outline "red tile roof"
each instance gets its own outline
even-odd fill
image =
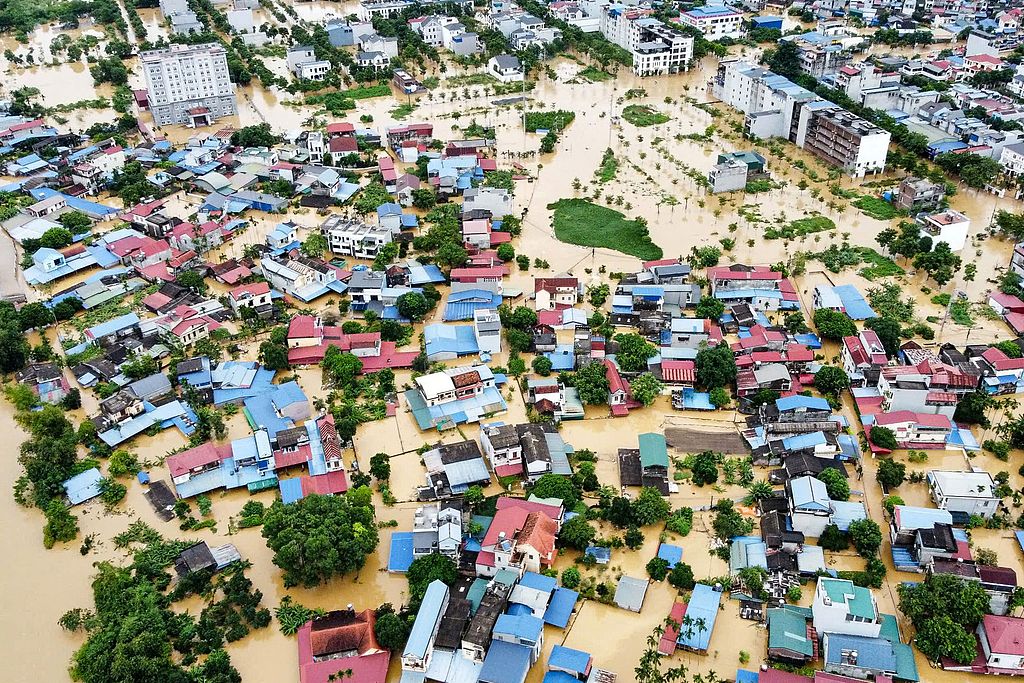
[[[663,360],[661,364],[662,376],[665,381],[674,382],[695,382],[695,362],[688,360]]]
[[[313,316],[305,315],[297,315],[290,320],[288,330],[287,339],[316,338],[316,320]]]
[[[269,293],[270,289],[269,284],[265,282],[258,282],[240,286],[230,290],[229,295],[236,300],[243,295],[256,296],[263,294]]]
[[[997,654],[1007,654],[1017,656],[1024,656],[1024,619],[1006,616],[986,615],[983,620],[983,626],[991,651]]]
[[[335,122],[327,125],[326,129],[327,135],[349,133],[353,133],[355,129],[353,123],[343,122]]]
[[[168,456],[166,462],[172,478],[178,477],[194,469],[214,464],[231,456],[231,449],[230,444],[217,445],[212,442],[206,442],[194,448]]]
[[[542,565],[550,566],[556,556],[555,541],[558,529],[557,523],[541,512],[530,512],[517,538],[519,544],[528,546],[536,550],[540,556]]]
[[[952,428],[952,424],[950,420],[947,416],[939,414],[916,413],[908,410],[904,410],[878,414],[875,417],[875,423],[882,426],[902,423],[906,422],[913,423],[926,427],[945,428]]]

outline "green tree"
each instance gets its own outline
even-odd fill
[[[263,123],[261,124],[247,126],[233,132],[231,136],[231,145],[242,147],[262,147],[271,148],[277,145],[282,139],[273,133],[269,124]]]
[[[846,550],[849,546],[849,540],[846,534],[835,524],[829,524],[824,530],[818,540],[818,545],[825,550],[836,552]]]
[[[362,371],[362,361],[353,354],[341,351],[338,347],[330,346],[326,351],[321,365],[331,379],[335,386],[342,387],[351,386],[355,379]]]
[[[698,384],[709,389],[731,385],[736,379],[736,366],[734,356],[728,344],[721,344],[717,346],[700,348],[695,358],[696,376]]]
[[[665,578],[669,571],[669,565],[668,561],[660,557],[654,557],[646,564],[646,571],[652,580],[660,582]]]
[[[688,564],[680,561],[672,568],[668,575],[668,583],[680,590],[692,590],[696,584],[692,569]]]
[[[387,453],[377,453],[371,457],[370,462],[369,471],[372,476],[379,481],[385,481],[390,478],[391,468],[389,457]]]
[[[974,635],[945,615],[941,614],[923,623],[918,630],[915,641],[918,647],[931,661],[936,662],[946,656],[959,664],[965,665],[974,660],[977,654],[977,641]]]
[[[354,505],[348,496],[323,496],[314,494],[287,506],[278,501],[269,508],[264,519],[262,534],[274,555],[273,561],[284,573],[284,585],[311,587],[321,584],[335,575],[342,575],[363,568],[367,554],[375,550],[378,542],[378,534],[372,505]]]
[[[821,338],[832,341],[840,341],[843,337],[857,335],[857,328],[853,321],[844,313],[830,309],[823,308],[816,311],[813,318],[814,324]]]
[[[636,527],[629,527],[623,537],[623,541],[627,548],[631,550],[636,550],[642,546],[644,542],[644,534]]]
[[[715,515],[712,525],[717,537],[722,540],[728,540],[734,537],[748,534],[753,528],[753,521],[744,517],[734,506],[733,502],[727,498],[719,501],[715,507]]]
[[[641,403],[645,406],[651,406],[661,393],[663,385],[649,372],[645,372],[632,380],[631,385],[631,394],[633,398]]]
[[[574,567],[568,567],[562,571],[561,578],[562,586],[571,590],[575,589],[580,585],[581,577],[579,570]]]
[[[645,339],[637,334],[618,334],[615,338],[619,348],[615,358],[622,372],[631,373],[639,373],[648,370],[648,359],[657,354],[657,349]]]
[[[538,355],[533,358],[531,365],[534,372],[542,376],[550,376],[552,369],[552,361],[545,356],[541,355]]]
[[[841,368],[836,366],[822,366],[815,375],[814,382],[815,387],[824,394],[837,396],[849,387],[850,383],[849,378],[845,371]]]
[[[777,391],[767,388],[761,388],[751,398],[751,405],[755,407],[768,404],[773,404],[781,397]]]
[[[516,255],[515,248],[508,242],[500,244],[497,248],[496,253],[499,259],[506,263],[515,259]]]
[[[399,315],[413,322],[418,322],[422,320],[429,311],[431,306],[424,295],[418,292],[408,292],[398,297],[396,303]]]
[[[436,196],[433,190],[426,188],[420,188],[412,191],[412,202],[414,207],[423,210],[430,210],[436,205]]]
[[[435,580],[439,580],[449,586],[453,586],[458,578],[457,566],[452,559],[439,553],[435,552],[415,559],[409,567],[406,574],[409,584],[410,596],[413,602],[417,605],[421,602],[430,584]]]
[[[876,474],[876,478],[880,485],[887,489],[899,487],[905,479],[906,471],[906,464],[890,459],[880,460]]]
[[[288,355],[288,347],[271,341],[264,341],[259,348],[259,358],[262,365],[271,370],[284,370],[289,368]]]
[[[62,214],[57,219],[60,225],[73,234],[82,234],[88,232],[92,226],[92,220],[85,214],[77,210],[73,210]]]
[[[300,249],[301,253],[308,258],[316,259],[320,259],[327,250],[328,246],[326,238],[319,233],[315,232],[309,235],[301,244]]]
[[[928,574],[924,581],[914,584],[901,584],[898,588],[900,610],[919,630],[928,622],[945,615],[959,626],[972,631],[989,610],[990,606],[989,596],[979,582],[966,580],[951,574]]]
[[[848,535],[858,553],[863,557],[867,558],[874,557],[877,553],[881,545],[882,539],[881,531],[877,523],[870,519],[859,519],[850,523],[848,529]]]
[[[464,494],[463,497],[464,502],[469,506],[470,510],[474,510],[484,502],[485,496],[482,488],[478,485],[473,485],[468,488]]]
[[[468,260],[468,253],[461,245],[453,242],[446,242],[437,249],[435,260],[439,266],[450,269],[463,266]]]
[[[382,648],[393,651],[400,651],[408,639],[410,627],[407,622],[392,611],[388,611],[378,615],[374,628],[374,633]]]
[[[896,357],[900,349],[900,343],[901,327],[900,322],[891,318],[879,317],[869,318],[865,323],[865,327],[876,332],[887,354],[891,358]]]
[[[956,423],[976,424],[987,429],[991,424],[986,414],[996,401],[984,391],[978,390],[962,396],[957,404],[953,419]]]
[[[45,509],[46,522],[43,532],[43,546],[49,549],[59,542],[69,542],[75,539],[79,529],[76,518],[61,500],[52,499]]]
[[[748,493],[744,500],[744,504],[749,505],[754,505],[765,499],[770,498],[774,495],[774,490],[771,484],[767,481],[763,480],[756,481],[748,487]]]
[[[716,387],[710,390],[709,401],[717,408],[727,408],[731,403],[732,399],[730,393],[724,387]]]
[[[695,308],[695,314],[697,317],[715,321],[719,320],[725,311],[725,304],[720,300],[710,296],[706,296],[701,299]]]
[[[705,451],[693,456],[691,468],[691,480],[695,485],[700,486],[717,483],[719,474],[718,459],[713,451]]]
[[[153,356],[143,353],[133,356],[129,361],[122,365],[121,370],[124,375],[132,380],[137,380],[151,375],[159,371],[159,363]]]
[[[889,451],[896,450],[899,446],[895,436],[892,430],[886,427],[876,425],[872,427],[869,432],[869,439],[875,446]]]
[[[848,500],[850,493],[850,487],[847,478],[834,468],[827,468],[818,474],[817,478],[825,484],[830,499],[843,501]]]
[[[199,273],[193,270],[187,270],[176,275],[176,283],[181,286],[190,289],[199,294],[203,294],[207,291],[208,287],[204,277]]]
[[[590,545],[594,540],[596,536],[596,531],[583,515],[578,515],[563,524],[558,536],[558,540],[559,544],[565,547],[577,549],[582,551]]]
[[[631,504],[633,521],[640,526],[648,526],[666,520],[671,512],[671,506],[669,502],[655,487],[643,487],[638,496]]]
[[[385,271],[395,261],[399,254],[399,247],[397,243],[390,242],[383,245],[379,248],[372,265],[373,271]]]
[[[599,362],[592,362],[577,371],[572,377],[573,385],[576,389],[582,402],[589,405],[597,405],[606,404],[608,400],[609,384],[606,374],[606,368],[604,364]]]
[[[570,478],[557,474],[549,473],[541,476],[530,490],[531,494],[539,498],[553,498],[562,500],[565,509],[572,509],[579,501],[579,495]]]
[[[795,81],[801,74],[799,46],[793,41],[780,41],[770,55],[766,54],[768,68],[775,73]]]

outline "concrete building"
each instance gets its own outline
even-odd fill
[[[818,634],[831,633],[861,636],[873,638],[878,637],[881,629],[881,622],[873,594],[869,589],[854,585],[850,580],[823,577],[818,579],[812,606],[813,625]]]
[[[345,255],[353,258],[374,259],[377,255],[381,247],[393,241],[394,234],[391,229],[378,225],[370,225],[361,221],[349,219],[339,215],[333,215],[320,226],[321,233],[327,240],[330,251],[335,254]]]
[[[330,61],[316,59],[313,47],[306,45],[297,45],[289,48],[287,54],[286,61],[289,71],[298,79],[302,80],[321,81],[325,79],[331,68]]]
[[[936,208],[943,200],[945,196],[945,188],[943,184],[915,177],[907,177],[902,180],[892,200],[895,207],[910,213]],[[1024,173],[1024,153],[1021,158],[1021,168]],[[1024,152],[1024,145],[1020,146]]]
[[[891,133],[855,115],[836,105],[809,109],[807,129],[801,146],[855,178],[884,171]]]
[[[645,76],[676,73],[687,70],[692,59],[694,39],[668,26],[651,16],[652,11],[615,4],[608,7],[601,14],[601,30],[605,38],[630,52],[633,58],[633,70],[636,75]]]
[[[921,229],[922,236],[928,235],[934,243],[945,242],[953,252],[958,252],[964,248],[970,227],[970,220],[963,214],[952,209],[948,209],[939,213],[918,215],[917,221]]]
[[[479,309],[474,312],[474,333],[480,353],[501,353],[501,324],[497,311],[490,309]]]
[[[229,78],[226,50],[220,45],[211,43],[198,45],[174,44],[167,48],[143,52],[140,56],[147,85],[149,105],[157,126],[180,124],[190,126],[208,126],[218,119],[237,114],[235,87]]]
[[[680,13],[679,20],[681,24],[692,27],[700,31],[707,40],[715,40],[723,38],[741,39],[745,34],[743,13],[727,4],[698,6]]]
[[[997,511],[1000,501],[994,494],[995,484],[990,474],[983,471],[959,472],[932,470],[927,476],[931,496],[937,507],[951,512],[961,512],[990,519]]]
[[[525,79],[524,71],[519,60],[514,55],[502,54],[491,58],[487,64],[487,73],[503,83],[521,82]]]

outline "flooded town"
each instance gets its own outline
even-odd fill
[[[85,0],[65,3],[7,0],[0,5],[0,430],[12,445],[0,466],[0,503],[8,550],[2,574],[4,680],[100,683],[427,683],[715,683],[950,683],[1024,674],[1024,276],[1024,11],[1007,2],[856,0],[697,2],[562,0]]]

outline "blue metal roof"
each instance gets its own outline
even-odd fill
[[[481,669],[479,679],[493,683],[522,683],[525,679],[531,664],[532,650],[525,646],[496,640],[492,642],[488,651]]]
[[[948,511],[940,509],[897,505],[894,509],[894,515],[899,517],[899,528],[908,530],[919,529],[930,529],[936,523],[952,524],[952,515]]]
[[[855,286],[848,284],[837,286],[833,290],[842,302],[847,316],[854,320],[864,320],[878,316],[868,303],[865,298]]]
[[[585,551],[586,555],[593,557],[599,562],[607,563],[610,560],[611,552],[610,548],[595,546],[589,546]]]
[[[735,683],[759,683],[759,676],[758,672],[754,672],[742,669],[738,669],[735,678]]]
[[[545,623],[564,629],[567,625],[579,596],[578,592],[562,587],[558,587],[552,594],[551,599],[543,616]]]
[[[557,586],[557,579],[537,573],[528,571],[524,573],[523,577],[520,579],[519,584],[525,587],[548,593],[554,591]]]
[[[791,480],[790,485],[793,507],[808,510],[829,510],[830,501],[825,484],[816,478],[808,476],[804,476]]]
[[[826,647],[823,658],[827,664],[842,664],[841,658],[842,652],[847,650],[858,652],[857,665],[876,670],[894,672],[896,668],[896,657],[891,643],[885,639],[834,633],[828,633]]]
[[[548,671],[544,676],[541,683],[578,683],[579,679],[566,672],[560,671]]]
[[[100,483],[103,478],[102,474],[98,468],[94,467],[64,481],[63,486],[69,500],[72,505],[77,505],[100,495]]]
[[[824,432],[817,431],[793,436],[783,439],[783,445],[786,450],[800,450],[813,448],[820,445],[825,445],[827,442]]]
[[[104,337],[139,324],[140,318],[136,313],[132,312],[115,318],[95,326],[86,330],[86,335],[88,338],[95,339]]]
[[[803,408],[803,409],[824,410],[830,411],[831,409],[828,403],[824,398],[804,396],[799,394],[780,398],[775,401],[776,408],[780,411],[785,411]]]
[[[447,601],[448,587],[442,581],[434,579],[429,585],[422,601],[405,647],[402,656],[412,656],[422,659],[426,657],[430,642],[435,632],[445,605]]]
[[[413,561],[413,532],[392,532],[390,543],[390,551],[388,565],[388,571],[395,572],[406,572]]]
[[[718,614],[721,597],[721,593],[717,592],[708,585],[697,583],[693,591],[686,612],[686,616],[692,625],[692,633],[686,625],[681,628],[677,643],[682,646],[694,650],[707,650]],[[698,627],[697,620],[702,620],[703,628]]]
[[[534,642],[539,640],[543,630],[543,621],[531,614],[506,614],[499,615],[493,630],[493,634],[506,634],[521,640],[528,640]]]
[[[682,561],[683,551],[682,547],[670,544],[662,543],[659,547],[657,557],[666,560],[669,564],[670,569],[675,567],[675,565]]]
[[[453,353],[459,356],[470,355],[480,352],[473,326],[469,325],[448,325],[441,323],[426,325],[423,331],[426,355],[429,359],[438,354],[449,354]]]
[[[555,644],[552,649],[548,659],[548,667],[558,669],[583,675],[587,674],[592,658],[592,656],[587,652]]]
[[[279,480],[279,488],[283,504],[290,504],[301,500],[304,496],[301,484],[301,478],[296,477],[292,478]]]
[[[862,502],[838,501],[832,501],[831,505],[832,511],[831,521],[841,530],[846,532],[851,522],[867,518],[867,513]]]

